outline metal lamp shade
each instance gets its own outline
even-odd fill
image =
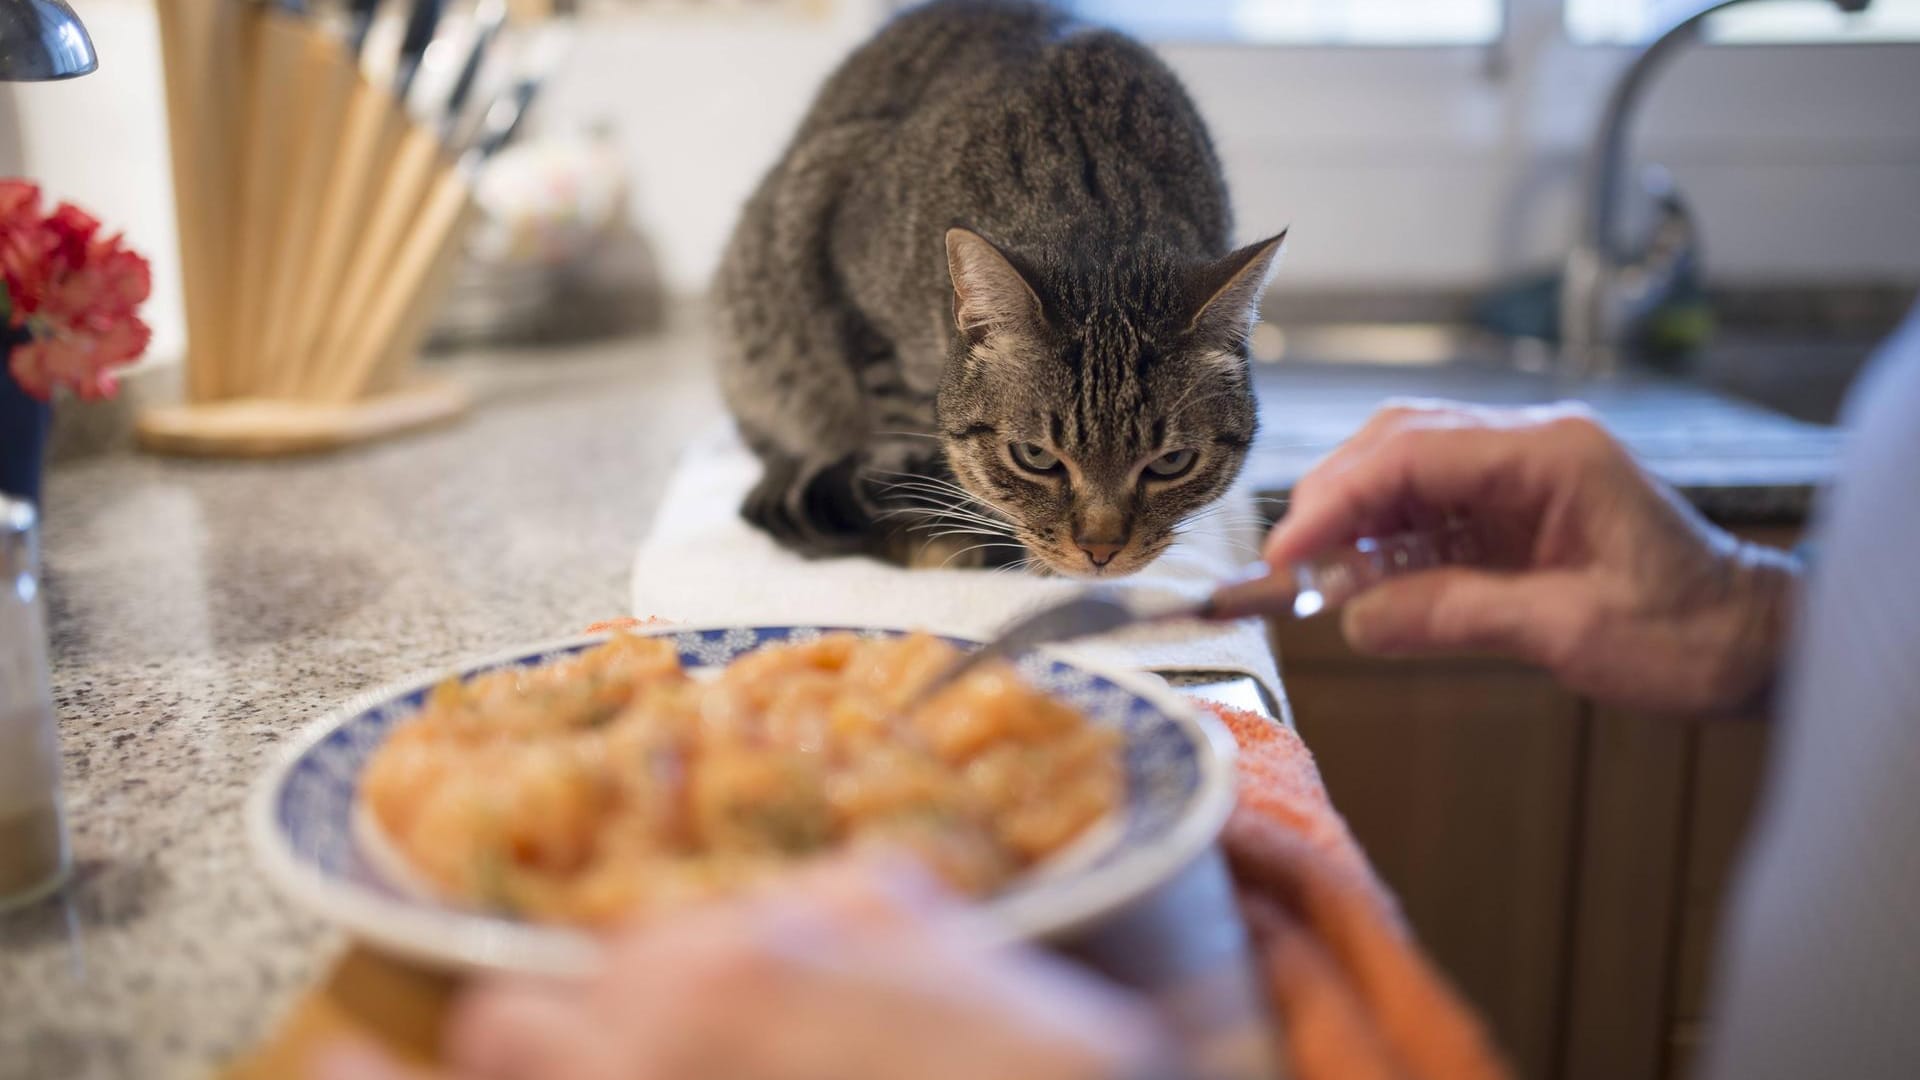
[[[64,0],[0,0],[0,81],[42,81],[66,79],[90,73],[98,66],[93,45],[80,19]]]

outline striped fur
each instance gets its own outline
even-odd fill
[[[1018,560],[1063,573],[1129,573],[1164,551],[1179,523],[1218,497],[1238,472],[1255,426],[1244,339],[1281,238],[1228,253],[1229,209],[1220,169],[1203,124],[1174,76],[1144,48],[1117,34],[1080,25],[1043,6],[1008,0],[942,0],[898,16],[829,78],[787,149],[746,205],[715,283],[725,399],[766,470],[742,512],[785,544],[810,553],[867,552],[922,563],[929,547],[959,565]],[[1019,442],[1047,447],[1062,467],[1044,475],[1021,467],[1009,447]],[[1197,460],[1181,478],[1162,481],[1144,469],[1148,461],[1191,448]],[[1121,545],[1105,567],[1094,567],[1081,542]]]

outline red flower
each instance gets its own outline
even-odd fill
[[[144,352],[152,333],[136,312],[151,290],[150,267],[141,256],[125,248],[121,235],[100,238],[98,220],[65,202],[46,217],[40,217],[38,186],[20,180],[0,180],[0,273],[11,301],[10,329],[25,328],[31,338],[11,349],[10,373],[27,392],[44,400],[59,385],[88,400],[111,396],[118,387],[111,369],[133,362]]]
[[[26,315],[32,311],[42,290],[50,252],[57,238],[44,228],[38,205],[40,193],[36,184],[18,180],[0,180],[0,272],[12,304],[11,326],[24,325]]]

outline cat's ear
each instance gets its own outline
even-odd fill
[[[1032,329],[1042,319],[1039,297],[1018,270],[990,241],[967,229],[956,227],[948,229],[945,238],[953,296],[953,309],[956,328],[971,341],[978,341],[997,331]]]
[[[1200,273],[1198,294],[1205,297],[1196,310],[1188,329],[1189,333],[1226,349],[1237,350],[1246,340],[1287,235],[1284,229],[1277,236],[1242,247],[1204,268]]]

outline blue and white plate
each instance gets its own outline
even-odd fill
[[[436,672],[365,693],[309,727],[257,783],[247,806],[248,829],[255,856],[271,881],[292,900],[378,947],[439,967],[568,974],[591,970],[599,952],[588,933],[462,909],[433,897],[410,877],[356,808],[360,774],[384,736],[418,709],[427,691],[448,673]],[[1124,732],[1126,787],[1124,801],[1112,817],[1062,853],[983,902],[986,911],[1011,937],[1050,938],[1084,927],[1179,872],[1212,842],[1231,807],[1233,742],[1219,723],[1149,676],[1113,671],[1051,653],[1024,657],[1022,672],[1034,685],[1079,707],[1092,721]],[[715,668],[762,646],[810,640],[830,630],[817,627],[675,627],[636,631],[671,637],[689,671]],[[506,667],[539,665],[599,644],[609,635],[596,634],[509,652],[460,667],[461,676]],[[898,636],[902,630],[862,629],[866,636]]]

